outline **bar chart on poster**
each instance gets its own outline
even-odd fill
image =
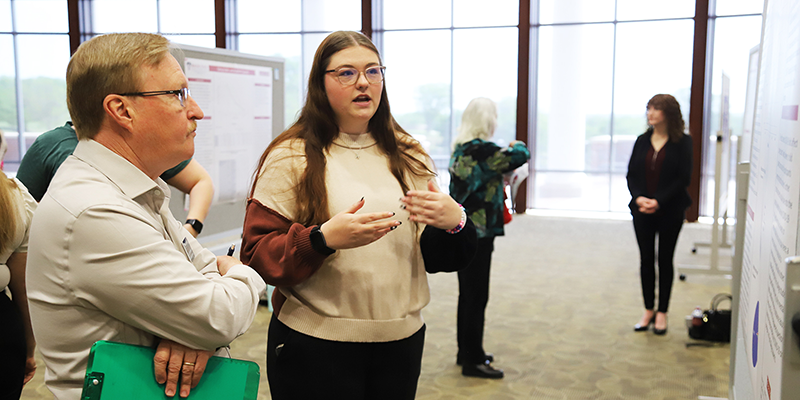
[[[187,78],[191,96],[203,110],[204,116],[197,123],[194,159],[208,171],[214,184],[214,196],[201,239],[213,239],[214,235],[234,235],[241,232],[249,186],[260,156],[275,135],[283,130],[283,102],[284,86],[283,77],[284,59],[253,55],[222,49],[214,49],[183,45],[178,45],[171,51],[182,67]],[[186,199],[180,196],[173,196],[169,207],[179,220],[186,215]],[[230,243],[222,245],[226,249]]]
[[[735,328],[739,353],[731,367],[733,379],[731,399],[755,398],[761,400],[800,399],[800,349],[797,335],[791,328],[791,318],[800,311],[799,263],[792,258],[800,254],[798,242],[798,202],[800,198],[800,123],[798,116],[800,97],[800,3],[793,0],[766,0],[765,5],[760,58],[750,150],[750,165],[739,297],[738,323]]]

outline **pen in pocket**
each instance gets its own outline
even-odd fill
[[[233,256],[235,249],[235,244],[232,244],[229,248],[227,254],[227,256]]]

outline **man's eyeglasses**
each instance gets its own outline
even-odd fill
[[[167,95],[171,94],[177,96],[179,100],[182,107],[185,107],[186,101],[191,94],[189,88],[181,88],[183,89],[175,90],[152,91],[144,92],[136,92],[122,93],[118,95],[125,96],[140,96],[147,97],[152,96]]]
[[[354,85],[358,80],[359,76],[362,72],[355,68],[351,67],[341,67],[334,69],[325,71],[325,73],[334,73],[339,82],[344,86]],[[385,66],[373,66],[365,69],[363,73],[367,81],[371,84],[377,84],[383,81],[384,77]]]

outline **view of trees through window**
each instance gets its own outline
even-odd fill
[[[607,211],[626,211],[628,195],[624,177],[633,140],[646,129],[645,108],[647,100],[656,93],[670,93],[679,100],[688,125],[694,30],[694,0],[677,0],[668,4],[654,0],[531,0],[531,83],[529,145],[532,155],[528,197],[529,207],[540,208]],[[373,0],[373,37],[387,66],[385,83],[394,115],[401,125],[423,144],[435,161],[443,187],[447,185],[447,165],[464,107],[475,97],[488,97],[498,104],[498,125],[494,141],[503,146],[516,138],[519,18],[519,0],[494,0],[490,7],[480,0]],[[19,159],[18,131],[23,131],[27,147],[40,134],[69,120],[65,99],[64,75],[69,56],[67,2],[62,0],[0,0],[0,127],[11,145],[5,159],[7,172],[13,174]],[[320,41],[332,30],[361,30],[361,0],[342,0],[334,4],[321,0],[236,0],[228,3],[233,18],[227,34],[234,50],[285,59],[285,124],[292,124],[302,106],[312,57]],[[709,139],[719,127],[720,77],[723,71],[731,78],[731,123],[734,135],[741,134],[749,50],[759,42],[762,0],[718,0],[709,20],[708,100],[704,126]],[[160,32],[176,43],[214,47],[214,0],[143,0],[120,14],[111,0],[81,1],[81,12],[90,12],[87,36],[118,31]],[[713,193],[713,142],[704,148],[701,214],[711,213]]]

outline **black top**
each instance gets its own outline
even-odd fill
[[[692,167],[692,141],[690,135],[684,135],[678,143],[669,140],[660,151],[664,153],[655,192],[649,196],[647,192],[647,166],[651,164],[652,160],[647,161],[647,153],[652,150],[651,137],[653,132],[652,128],[638,137],[634,145],[628,167],[627,180],[628,187],[632,197],[629,207],[633,213],[639,213],[635,200],[640,196],[656,199],[660,205],[657,214],[661,214],[678,210],[683,211],[692,203],[687,189],[690,183]]]

